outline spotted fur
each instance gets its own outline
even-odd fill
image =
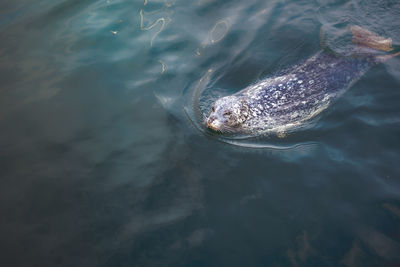
[[[325,109],[336,99],[341,95],[371,67],[378,62],[376,58],[370,55],[347,57],[339,56],[325,51],[321,51],[302,64],[294,67],[284,75],[265,79],[246,88],[233,95],[220,98],[212,105],[210,114],[206,119],[206,125],[211,129],[222,132],[256,134],[271,132],[281,132],[299,125],[304,122],[309,120]]]

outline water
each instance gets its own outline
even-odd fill
[[[396,58],[372,69],[309,127],[286,136],[241,140],[229,139],[204,130],[193,107],[197,102],[203,111],[208,110],[210,101],[220,96],[233,93],[260,79],[267,77],[311,56],[320,49],[320,29],[324,26],[329,47],[340,52],[347,46],[344,31],[348,25],[358,24],[400,43],[399,1],[215,1],[211,0],[119,1],[107,0],[30,1],[19,0],[0,2],[0,241],[0,266],[397,266],[400,262],[400,169],[398,165],[400,146],[400,59]]]

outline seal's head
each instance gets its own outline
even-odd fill
[[[237,96],[227,96],[219,99],[212,105],[210,114],[205,121],[207,127],[215,131],[231,133],[241,131],[242,125],[249,116],[249,108],[244,100]]]

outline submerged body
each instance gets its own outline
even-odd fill
[[[244,89],[233,95],[218,99],[211,108],[211,113],[206,119],[206,126],[214,130],[221,132],[250,134],[255,135],[271,132],[282,132],[297,127],[304,122],[309,120],[329,106],[332,102],[340,96],[370,68],[383,60],[381,56],[376,56],[372,54],[366,54],[348,57],[337,55],[327,51],[321,51],[300,65],[295,66],[284,75],[265,79]]]

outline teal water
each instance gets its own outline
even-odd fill
[[[394,44],[400,44],[400,5],[398,1],[322,1],[226,1],[202,0],[184,1],[42,0],[34,1],[17,0],[0,2],[0,266],[400,266],[400,58],[393,59],[373,68],[308,128],[280,137],[264,137],[248,140],[231,140],[205,131],[199,120],[196,105],[204,112],[218,96],[230,94],[311,56],[320,49],[320,29],[324,26],[327,44],[334,50],[342,51],[347,45],[344,33],[347,26],[356,24],[393,39]]]

